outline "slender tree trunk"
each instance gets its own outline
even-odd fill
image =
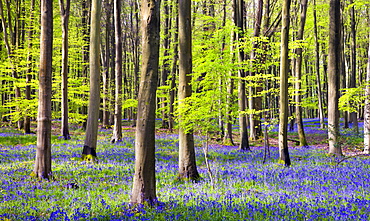
[[[315,64],[316,70],[316,77],[317,83],[318,99],[319,111],[320,127],[321,129],[325,128],[324,117],[323,98],[322,88],[321,84],[320,69],[320,62],[319,47],[319,43],[317,25],[316,6],[316,1],[314,0],[313,18],[314,20],[314,27],[315,47],[315,56],[316,60]]]
[[[170,92],[169,113],[169,129],[172,133],[174,126],[174,107],[176,91],[176,81],[178,69],[178,55],[179,57],[178,48],[178,43],[177,43],[179,39],[178,36],[178,26],[179,20],[177,7],[175,7],[174,6],[173,13],[175,18],[174,31],[174,35],[173,40],[174,44],[173,46],[173,50],[172,73],[170,87]],[[177,0],[175,4],[177,6],[178,4],[178,0]]]
[[[301,79],[302,59],[303,61],[302,54],[302,47],[298,47],[296,50],[297,57],[295,60],[296,63],[295,66],[296,81],[295,88],[297,95],[295,96],[296,106],[296,116],[298,132],[300,144],[300,146],[308,146],[308,145],[305,134],[303,123],[302,115],[301,96]],[[301,9],[300,22],[297,37],[297,41],[302,41],[303,39],[304,28],[306,19],[307,6],[308,0],[301,0]]]
[[[364,154],[370,154],[370,40],[369,40],[368,59],[367,68],[366,79],[365,86],[366,84],[365,93],[365,99],[364,118]]]
[[[81,4],[82,10],[82,17],[81,21],[82,25],[82,33],[83,37],[84,45],[82,49],[82,58],[83,62],[82,66],[82,78],[84,79],[84,83],[86,83],[88,74],[88,70],[89,56],[89,28],[88,24],[89,18],[89,9],[91,8],[91,4],[87,3],[90,1],[86,0],[82,0],[82,6]],[[81,109],[81,114],[85,115],[86,113],[87,115],[87,106],[84,105]],[[87,120],[82,121],[82,126],[85,131],[86,131],[87,124]],[[82,95],[82,98],[85,99],[85,95]]]
[[[33,174],[40,179],[48,179],[52,177],[51,158],[51,105],[52,83],[52,57],[53,35],[53,0],[41,0],[41,25],[40,48],[40,60],[39,83],[39,100],[37,124],[37,140],[35,164]]]
[[[164,0],[164,14],[165,18],[164,25],[164,38],[163,42],[164,54],[163,53],[164,58],[162,67],[161,76],[160,82],[161,86],[167,86],[167,82],[169,71],[169,61],[170,39],[170,34],[169,30],[171,29],[170,11],[170,7],[169,6],[170,2],[168,0]],[[168,110],[167,105],[168,107],[167,97],[163,97],[159,99],[161,99],[162,117],[162,128],[167,128],[169,127],[168,118]]]
[[[32,79],[32,73],[33,69],[32,64],[32,60],[33,60],[31,51],[33,46],[32,43],[33,35],[33,31],[31,27],[28,32],[28,40],[29,42],[28,47],[27,66],[26,85],[25,96],[26,100],[31,100],[31,88],[30,84]],[[24,131],[27,135],[31,133],[31,120],[27,113],[24,122]],[[33,27],[34,23],[34,15],[33,13],[35,4],[35,0],[31,0],[30,13],[30,26]]]
[[[112,56],[110,52],[111,48],[112,48],[110,43],[112,30],[111,29],[112,22],[111,18],[112,10],[111,1],[104,1],[104,7],[106,12],[105,35],[105,45],[104,49],[105,50],[101,50],[101,58],[104,70],[102,76],[103,83],[102,94],[102,128],[111,128],[110,119],[110,92],[112,88],[111,85],[114,78],[110,78],[110,66],[112,62],[110,62]],[[101,41],[101,48],[103,49],[103,45]]]
[[[354,4],[350,10],[351,18],[351,35],[352,39],[351,44],[351,72],[349,86],[351,88],[355,88],[356,86],[356,49],[357,45],[356,40],[356,26],[355,21],[356,23],[355,12],[355,7]],[[353,125],[353,129],[357,135],[359,132],[357,115],[357,112],[351,112],[350,115],[350,121],[352,121]],[[353,4],[353,0],[350,0],[350,4]]]
[[[114,7],[115,41],[116,58],[115,67],[115,75],[116,79],[115,90],[115,105],[114,124],[113,135],[111,141],[113,143],[117,142],[122,140],[122,39],[121,20],[120,16],[121,12],[121,0],[114,0]]]
[[[291,0],[284,0],[283,2],[281,38],[281,49],[280,72],[280,96],[279,133],[279,160],[287,166],[291,165],[288,148],[287,137],[288,116],[289,112],[288,106],[289,102],[288,95],[288,76],[289,72],[288,70],[289,66],[288,59],[288,55],[289,47],[288,49],[289,35],[289,28],[290,12],[290,8]]]
[[[245,113],[246,107],[246,91],[245,80],[241,79],[245,77],[245,72],[241,67],[238,71],[238,78],[239,76],[238,85],[238,98],[239,116],[239,120],[240,142],[239,149],[244,151],[246,150],[250,150],[248,138],[247,123],[247,117]],[[244,0],[234,0],[234,24],[238,27],[237,40],[238,42],[242,42],[244,27],[243,17],[244,11]],[[244,50],[240,47],[238,47],[238,60],[240,63],[244,61]]]
[[[231,145],[235,146],[235,144],[233,140],[232,125],[232,105],[234,102],[233,96],[234,84],[234,75],[232,71],[229,72],[230,76],[228,80],[227,78],[226,84],[227,88],[226,103],[226,117],[225,115],[226,121],[225,134],[223,142],[226,144],[229,143],[229,141]],[[236,39],[236,33],[232,30],[230,49],[231,58],[231,62],[235,63],[234,43]],[[225,3],[226,5],[226,0]]]
[[[192,64],[192,47],[191,8],[191,0],[179,0],[179,6],[178,10],[179,14],[179,87],[178,96],[180,104],[182,103],[184,99],[191,96],[192,92],[191,84]],[[195,156],[194,139],[192,131],[186,132],[185,128],[179,127],[179,178],[182,179],[198,180],[200,176],[197,170]],[[180,115],[180,121],[182,120]]]
[[[137,126],[136,130],[135,151],[135,170],[132,193],[131,202],[142,204],[146,202],[151,205],[157,201],[156,191],[155,168],[155,120],[156,98],[156,94],[158,78],[159,51],[160,27],[160,0],[142,0],[141,9],[142,21],[141,25],[142,29],[142,62],[141,77],[138,101]]]
[[[93,159],[94,161],[97,156],[96,153],[97,138],[99,113],[100,101],[100,61],[99,57],[100,53],[100,30],[101,8],[101,0],[92,0],[91,11],[91,26],[90,37],[90,77],[90,93],[88,110],[88,114],[87,125],[84,144],[82,155],[82,159]]]
[[[70,0],[66,0],[65,4],[64,5],[64,0],[59,0],[61,17],[62,23],[62,73],[61,71],[62,81],[61,87],[62,91],[62,110],[61,133],[63,137],[65,140],[69,140],[71,138],[69,133],[68,118],[68,62],[68,27],[70,8]]]
[[[329,154],[342,155],[342,151],[339,141],[338,143],[339,133],[339,111],[338,107],[339,91],[339,85],[341,62],[341,27],[340,4],[340,0],[330,0],[330,4],[329,41],[328,66],[328,128],[329,150]]]
[[[260,119],[261,114],[259,113],[262,107],[261,103],[262,101],[260,95],[257,93],[261,91],[261,86],[249,86],[249,108],[255,112],[254,114],[253,112],[249,115],[250,129],[250,140],[256,140],[261,134]],[[254,27],[254,32],[253,37],[257,38],[253,43],[253,47],[251,53],[251,63],[252,69],[250,72],[250,76],[253,77],[258,73],[261,73],[261,68],[259,67],[261,64],[261,57],[257,51],[257,50],[261,45],[258,38],[260,37],[261,28],[263,11],[263,0],[258,0],[256,15]],[[255,83],[260,84],[261,82],[253,80],[252,85]]]

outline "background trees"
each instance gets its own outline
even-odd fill
[[[156,100],[156,118],[161,120],[162,128],[176,129],[183,118],[195,133],[212,132],[211,138],[218,140],[230,138],[243,149],[248,149],[248,127],[252,145],[258,139],[262,123],[275,124],[283,108],[279,103],[284,98],[280,93],[280,85],[287,96],[288,109],[283,111],[290,119],[311,118],[320,117],[323,129],[329,112],[329,139],[332,152],[340,126],[338,119],[343,118],[344,127],[356,127],[356,119],[362,120],[365,116],[363,105],[368,60],[369,6],[367,1],[341,1],[341,9],[331,21],[329,15],[330,4],[325,1],[317,0],[312,4],[308,3],[306,10],[298,10],[304,1],[293,1],[290,8],[290,38],[288,54],[288,69],[297,71],[287,73],[284,82],[279,80],[280,71],[282,67],[279,43],[282,39],[282,11],[281,2],[276,0],[254,1],[249,0],[228,2],[221,0],[192,2],[186,26],[187,36],[192,33],[192,44],[188,48],[186,62],[193,65],[183,73],[178,62],[178,34],[185,30],[185,26],[178,27],[178,1],[168,0],[161,7],[162,20],[161,24],[159,70],[160,74],[158,96]],[[72,0],[67,28],[66,19],[54,18],[53,77],[51,96],[52,119],[63,119],[58,127],[77,125],[84,130],[89,120],[87,146],[95,147],[91,128],[97,128],[99,118],[104,128],[110,128],[116,115],[116,123],[122,123],[121,119],[128,119],[130,125],[137,125],[139,82],[143,79],[139,74],[142,61],[140,23],[141,15],[137,1],[126,1],[121,3],[120,22],[113,19],[113,0],[102,0],[101,30],[98,34],[101,40],[94,53],[90,48],[90,35],[96,29],[88,24],[94,20],[90,1]],[[27,134],[36,128],[39,77],[40,65],[40,18],[40,3],[32,0],[16,1],[2,0],[0,10],[1,29],[0,36],[0,105],[1,124],[23,128]],[[186,99],[188,109],[182,109],[184,114],[176,115],[175,111],[181,112],[179,102],[184,98],[174,96],[185,85],[187,92]],[[64,51],[66,38],[63,32],[68,34],[68,65]],[[115,40],[115,28],[119,24],[122,28],[122,35]],[[118,76],[120,65],[115,66],[115,59],[122,59],[122,76]],[[336,34],[334,43],[329,35],[329,28],[337,28],[331,32]],[[95,110],[87,110],[89,97]],[[186,77],[186,84],[178,78],[179,72]],[[94,91],[102,90],[102,95],[90,93],[90,87]],[[67,19],[67,0],[62,15]],[[352,119],[347,117],[349,112],[358,114]],[[342,22],[333,26],[330,22],[338,21],[339,16]],[[338,88],[333,88],[333,84],[342,86],[337,96]],[[118,91],[122,79],[122,96]],[[53,13],[60,13],[60,8],[55,7]],[[207,123],[212,127],[196,127]],[[333,63],[343,65],[333,69]],[[68,85],[65,77],[68,71]],[[121,133],[117,129],[117,139]],[[118,106],[122,98],[122,107]],[[95,79],[90,83],[90,76]],[[116,129],[122,128],[117,124]],[[338,105],[334,104],[339,99]]]

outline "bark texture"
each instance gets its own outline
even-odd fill
[[[179,0],[179,11],[178,9],[179,17],[179,86],[178,97],[180,103],[186,98],[191,96],[192,90],[190,83],[191,82],[192,64],[192,38],[191,19],[191,0]],[[195,156],[194,141],[193,132],[184,130],[186,129],[179,127],[179,179],[186,179],[195,180],[199,179],[199,174],[197,170]],[[181,115],[180,120],[181,122]]]
[[[139,88],[138,105],[135,150],[135,170],[131,200],[132,203],[142,204],[146,202],[151,205],[157,201],[156,191],[155,168],[155,121],[156,99],[156,94],[158,79],[159,50],[160,38],[159,32],[160,30],[160,0],[142,0],[141,7],[141,12],[142,18],[141,22],[142,32],[142,61],[141,78]]]
[[[238,106],[240,114],[239,115],[239,122],[240,142],[239,149],[245,151],[250,150],[248,138],[247,123],[247,117],[245,113],[243,113],[246,109],[246,91],[245,80],[241,79],[241,78],[245,77],[245,72],[241,67],[238,71],[238,78],[239,76],[238,85]],[[237,38],[237,42],[242,42],[243,37],[244,23],[243,15],[244,13],[244,0],[234,0],[234,24],[238,27]],[[245,59],[244,50],[239,47],[238,50],[238,61],[242,63]]]
[[[324,121],[324,115],[323,100],[323,96],[321,83],[320,68],[320,63],[319,44],[318,34],[317,25],[316,4],[316,1],[314,0],[313,18],[314,20],[314,27],[315,47],[315,67],[316,71],[317,87],[318,98],[319,112],[320,123],[320,127],[322,130],[325,126]]]
[[[329,40],[328,63],[328,128],[329,150],[329,154],[342,155],[342,150],[340,145],[338,141],[339,133],[339,110],[338,106],[339,92],[339,84],[341,69],[341,27],[340,4],[340,0],[330,0],[329,25]]]
[[[370,154],[370,40],[369,42],[368,60],[367,67],[366,81],[365,96],[365,100],[364,119],[364,154]]]
[[[289,47],[288,49],[289,35],[290,6],[291,0],[283,0],[282,18],[281,41],[281,49],[280,72],[280,103],[279,126],[279,160],[287,166],[290,166],[291,163],[289,155],[287,139],[288,113],[289,115],[288,102],[289,104],[288,93],[288,76],[289,72],[288,67],[289,69],[288,55]]]
[[[83,159],[87,156],[92,157],[92,159],[96,159],[96,150],[97,140],[98,124],[100,101],[100,57],[99,59],[100,51],[100,34],[101,4],[101,0],[93,0],[91,7],[91,18],[90,45],[90,55],[89,59],[90,63],[90,93],[88,111],[88,115],[84,146],[82,154]]]
[[[121,21],[120,17],[121,11],[121,0],[114,0],[114,15],[115,23],[114,21],[115,27],[115,44],[116,42],[115,48],[116,52],[115,71],[115,84],[116,82],[115,89],[115,105],[114,124],[113,135],[111,141],[113,143],[118,142],[122,140],[122,38]]]
[[[61,110],[62,114],[61,129],[61,133],[64,139],[67,140],[71,138],[69,133],[68,118],[68,27],[70,8],[70,0],[66,0],[64,4],[64,0],[59,0],[62,25],[62,70],[61,74],[62,78],[62,82],[61,86],[62,92],[62,99]]]
[[[303,60],[302,55],[302,51],[303,51],[302,47],[300,47],[296,49],[296,54],[297,56],[295,60],[295,69],[296,78],[295,89],[297,94],[295,98],[296,104],[296,116],[298,132],[300,144],[300,146],[308,146],[308,144],[306,138],[303,124],[302,113],[302,109],[301,102],[302,100],[301,95],[301,91],[302,61]],[[304,28],[306,19],[307,5],[308,0],[301,0],[301,9],[300,22],[297,37],[298,42],[303,40]]]
[[[48,179],[52,177],[51,158],[51,112],[52,72],[52,57],[53,35],[53,7],[52,0],[41,0],[41,25],[40,48],[40,59],[39,82],[39,99],[37,123],[37,140],[35,164],[33,174],[40,179]]]

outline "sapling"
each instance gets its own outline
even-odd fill
[[[205,143],[202,148],[203,150],[205,161],[207,169],[207,173],[208,173],[210,178],[212,189],[214,189],[214,181],[213,176],[208,159],[209,139],[209,134],[207,131],[206,134]]]

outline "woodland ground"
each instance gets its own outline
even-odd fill
[[[286,168],[278,163],[277,134],[275,127],[269,133],[271,154],[263,164],[264,149],[262,140],[251,142],[252,151],[240,152],[236,146],[226,146],[212,140],[209,150],[208,157],[215,182],[212,187],[207,171],[202,148],[205,142],[203,137],[196,136],[196,145],[197,163],[202,179],[198,183],[184,182],[175,182],[177,167],[177,146],[178,136],[165,130],[157,130],[156,141],[156,164],[158,204],[154,207],[134,207],[128,203],[130,195],[134,170],[134,129],[128,126],[124,128],[124,138],[122,142],[114,145],[109,142],[113,130],[107,129],[100,129],[97,152],[100,163],[92,164],[79,161],[84,139],[83,132],[79,127],[72,127],[72,140],[66,141],[57,136],[59,126],[58,121],[54,122],[52,146],[53,170],[54,180],[39,182],[30,176],[34,163],[36,135],[23,135],[20,131],[6,127],[0,128],[0,220],[370,220],[370,214],[370,159],[368,155],[354,156],[361,152],[363,132],[358,135],[354,134],[351,129],[342,129],[341,143],[347,156],[354,157],[334,158],[327,155],[327,131],[319,128],[318,119],[305,119],[305,129],[310,147],[297,147],[294,142],[289,142],[292,167]],[[290,139],[297,139],[297,132],[292,130],[289,134]]]

